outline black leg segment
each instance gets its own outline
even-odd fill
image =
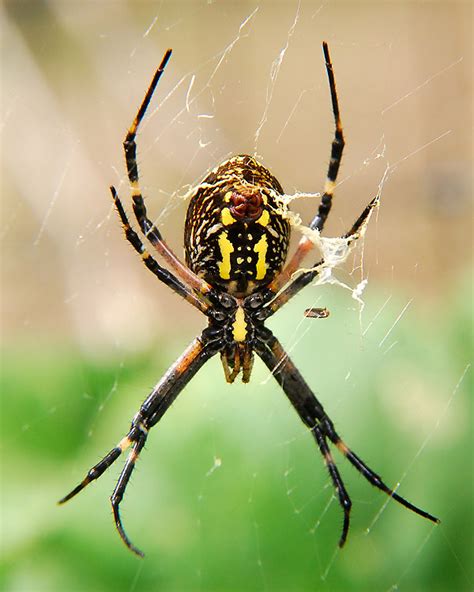
[[[385,484],[380,477],[371,469],[354,453],[347,446],[341,439],[335,430],[333,423],[297,369],[291,361],[276,338],[269,331],[264,340],[262,339],[256,351],[269,369],[289,399],[301,419],[311,431],[323,456],[338,496],[339,501],[344,513],[344,523],[339,545],[343,546],[346,540],[349,524],[349,518],[351,507],[351,502],[327,445],[326,439],[330,440],[358,471],[374,486],[384,492],[405,507],[435,523],[440,523],[437,518],[412,504],[400,496]]]

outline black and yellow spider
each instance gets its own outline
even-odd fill
[[[187,212],[184,238],[186,266],[178,259],[164,241],[160,232],[148,217],[139,183],[135,140],[138,128],[171,54],[167,50],[124,141],[125,157],[135,216],[142,232],[169,267],[163,267],[147,251],[140,237],[132,228],[115,188],[111,187],[112,196],[127,238],[147,267],[160,280],[208,317],[208,325],[164,375],[144,402],[133,419],[129,432],[100,462],[90,469],[83,481],[58,503],[64,503],[101,475],[127,448],[132,447],[111,498],[115,523],[121,538],[130,550],[141,556],[142,552],[132,544],[124,530],[119,513],[119,506],[137,459],[146,442],[149,431],[162,417],[181,391],[204,364],[214,355],[220,354],[226,380],[231,384],[241,372],[243,382],[249,382],[255,353],[263,360],[312,434],[323,456],[344,514],[343,526],[339,546],[343,546],[348,535],[351,501],[329,449],[329,440],[368,481],[407,508],[438,524],[438,519],[408,502],[385,484],[339,437],[330,418],[265,322],[292,297],[317,277],[326,264],[323,258],[308,270],[299,272],[302,259],[315,245],[304,235],[293,256],[285,266],[290,237],[290,224],[281,201],[284,192],[278,180],[252,156],[240,155],[229,159],[211,171],[194,191]],[[321,232],[331,208],[334,189],[343,151],[344,141],[333,70],[327,44],[323,42],[323,48],[335,122],[335,132],[324,190],[316,215],[310,224],[312,231]],[[377,196],[369,204],[344,238],[350,243],[359,237],[378,201]],[[327,309],[308,309],[307,316],[327,316]]]

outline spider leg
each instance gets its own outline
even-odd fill
[[[341,476],[338,470],[328,446],[325,435],[318,425],[314,425],[311,431],[319,447],[335,489],[337,493],[340,505],[343,510],[344,515],[342,532],[339,541],[339,547],[343,547],[346,541],[350,523],[350,514],[352,503],[346,489]]]
[[[145,554],[133,544],[125,532],[121,519],[119,511],[119,507],[137,460],[139,455],[145,444],[147,437],[147,432],[143,431],[135,443],[129,455],[112,494],[110,498],[115,522],[117,530],[122,540],[129,549],[142,558]]]
[[[278,341],[269,331],[265,338],[260,338],[256,351],[272,373],[304,423],[311,431],[323,455],[332,480],[339,497],[339,501],[344,513],[344,522],[342,534],[339,543],[340,547],[344,544],[349,526],[349,516],[351,504],[341,478],[328,451],[326,437],[330,440],[359,472],[365,477],[367,481],[391,497],[405,507],[435,523],[440,523],[439,519],[412,504],[400,496],[392,489],[387,486],[380,477],[361,460],[341,439],[337,433],[332,422],[298,370],[291,361]]]
[[[127,436],[122,439],[106,456],[89,470],[86,476],[81,483],[80,483],[69,493],[58,501],[58,504],[63,504],[75,496],[91,482],[99,478],[132,443],[133,431],[133,427]]]
[[[157,423],[169,408],[178,395],[196,373],[221,347],[221,338],[214,338],[205,330],[200,337],[196,338],[166,373],[143,403],[134,418],[129,432],[102,460],[89,470],[83,481],[57,503],[63,504],[76,495],[90,483],[100,477],[115,461],[124,451],[132,445],[132,449],[125,464],[111,498],[114,518],[120,536],[128,548],[139,556],[143,556],[142,552],[132,544],[125,532],[120,519],[119,506],[138,457],[146,441],[149,429]]]
[[[396,491],[390,488],[385,484],[380,476],[376,473],[346,445],[334,430],[334,427],[331,422],[328,426],[328,436],[340,451],[358,471],[364,476],[367,481],[377,488],[384,492],[405,507],[419,515],[437,524],[441,523],[439,519],[427,512],[417,507],[396,493]]]
[[[110,187],[115,206],[122,222],[126,238],[141,257],[147,268],[160,280],[201,311],[205,313],[209,306],[195,295],[197,294],[184,284],[168,270],[160,265],[149,253],[138,235],[133,229],[130,224],[120,199],[114,186]]]
[[[332,204],[332,199],[345,143],[344,139],[337,94],[334,73],[327,43],[323,41],[323,49],[329,83],[335,126],[335,133],[331,148],[331,155],[323,195],[316,215],[309,226],[313,229],[322,230],[331,208]]]
[[[332,206],[332,201],[345,143],[344,139],[337,94],[335,79],[331,60],[327,43],[323,41],[323,50],[328,78],[335,126],[334,137],[331,146],[331,154],[324,188],[324,192],[321,198],[317,214],[309,225],[312,230],[322,231]],[[273,291],[277,292],[289,281],[291,277],[301,266],[301,262],[314,245],[308,237],[303,236],[294,254],[279,276],[276,277],[270,287]]]
[[[205,294],[211,290],[211,286],[188,269],[176,256],[163,239],[161,233],[148,217],[146,208],[139,182],[138,165],[136,155],[137,151],[136,138],[139,126],[144,116],[172,52],[169,48],[164,55],[161,63],[154,75],[143,101],[128,131],[123,144],[125,153],[127,171],[132,195],[133,207],[136,218],[143,233],[159,253],[181,279],[200,293]]]
[[[308,270],[295,275],[291,281],[286,285],[274,299],[269,302],[268,307],[273,315],[278,310],[303,288],[313,281],[319,274],[325,265],[325,260],[321,259]],[[362,213],[354,223],[349,231],[344,234],[342,238],[350,239],[350,243],[359,239],[368,223],[372,212],[378,206],[380,199],[378,194],[366,207]]]

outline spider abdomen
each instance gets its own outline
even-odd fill
[[[248,295],[262,285],[267,285],[281,269],[286,259],[290,236],[290,225],[284,214],[284,208],[279,196],[283,195],[283,189],[275,177],[251,156],[241,155],[227,160],[207,175],[192,196],[187,213],[184,239],[186,262],[193,272],[213,285],[219,286],[231,294],[241,297]]]

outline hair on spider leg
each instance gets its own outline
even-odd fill
[[[303,260],[316,246],[304,235],[291,258],[287,262],[291,225],[280,206],[284,191],[276,177],[254,157],[244,154],[234,156],[216,166],[191,193],[184,228],[185,263],[181,262],[165,242],[160,231],[149,218],[140,186],[136,142],[139,127],[171,56],[170,49],[165,53],[126,135],[123,146],[134,216],[139,230],[134,230],[116,190],[110,187],[112,198],[126,238],[149,271],[206,317],[208,325],[159,380],[134,417],[127,435],[86,473],[86,477],[58,503],[63,504],[103,474],[127,448],[131,448],[111,497],[114,520],[120,537],[129,550],[142,558],[143,554],[131,541],[124,530],[119,510],[121,502],[141,451],[145,445],[150,429],[160,421],[181,391],[212,356],[220,355],[226,381],[232,383],[240,374],[244,383],[250,380],[255,354],[262,360],[315,440],[325,463],[343,514],[343,526],[338,546],[343,546],[348,536],[352,503],[330,450],[330,445],[334,445],[368,482],[408,509],[437,524],[437,518],[410,503],[393,490],[342,441],[319,400],[265,322],[305,287],[312,283],[332,263],[329,252],[311,266],[296,274]],[[324,188],[314,217],[309,226],[312,231],[322,232],[332,206],[332,201],[345,144],[333,68],[327,43],[323,42],[323,50],[332,106],[334,132]],[[370,201],[349,231],[340,237],[353,243],[360,238],[378,201],[378,196]],[[304,315],[309,318],[328,318],[329,309],[307,308]],[[164,265],[152,256],[146,246],[148,242],[164,261]]]

